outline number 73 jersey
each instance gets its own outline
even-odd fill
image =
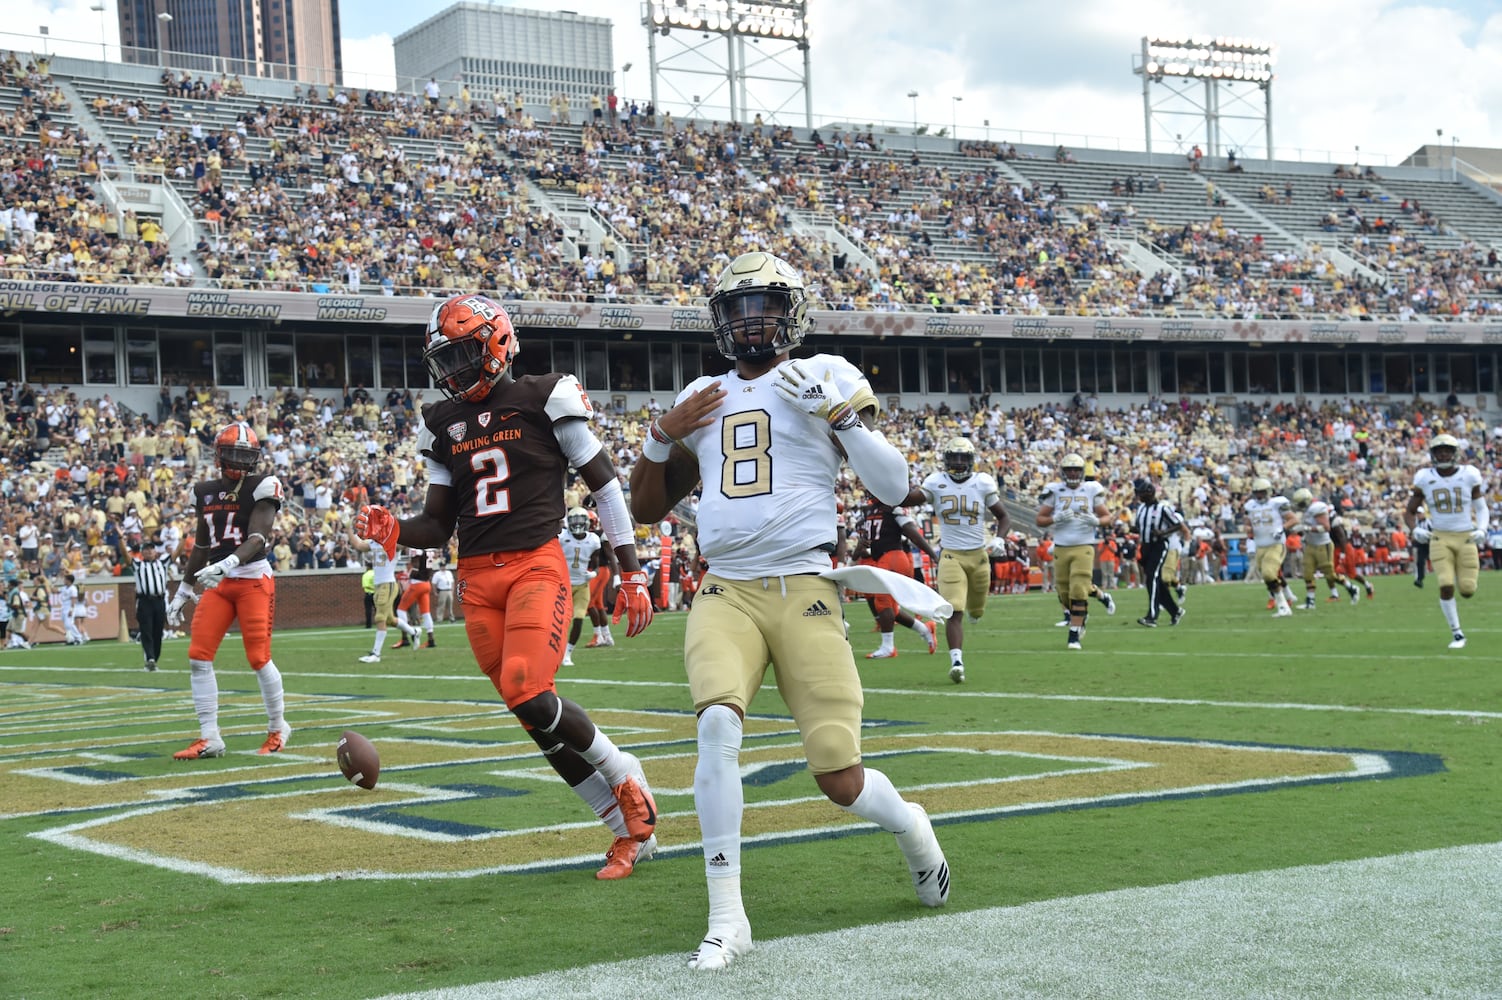
[[[1474,527],[1471,505],[1473,493],[1484,484],[1479,470],[1472,464],[1459,465],[1449,476],[1442,475],[1432,467],[1422,469],[1415,475],[1414,490],[1423,494],[1429,518],[1435,531],[1471,532]]]
[[[928,499],[941,526],[940,540],[946,550],[962,551],[980,549],[985,545],[991,506],[1000,500],[1000,493],[995,479],[987,473],[973,473],[963,481],[956,481],[946,471],[931,473],[920,486]]]
[[[696,379],[677,396],[677,403],[718,379],[726,394],[713,423],[688,435],[683,443],[697,460],[703,487],[697,514],[699,547],[714,574],[736,581],[829,570],[829,553],[836,541],[837,517],[835,486],[843,458],[825,421],[791,405],[773,388],[778,377],[775,369],[753,380],[742,379],[736,372]],[[878,403],[861,371],[841,357],[821,354],[798,360],[801,367],[827,382],[858,411]]]

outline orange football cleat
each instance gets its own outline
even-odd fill
[[[280,730],[269,732],[265,740],[257,753],[261,755],[267,755],[281,751],[286,746],[291,734],[291,727],[285,727]]]
[[[617,880],[626,878],[633,872],[636,864],[649,859],[655,852],[657,843],[655,836],[642,843],[628,837],[617,837],[606,855],[606,864],[595,873],[598,880]]]
[[[657,817],[655,802],[649,790],[634,777],[628,777],[612,789],[631,839],[638,842],[646,842],[653,834]]]
[[[212,740],[200,738],[183,750],[174,753],[173,760],[188,760],[223,756],[226,748],[222,740]]]

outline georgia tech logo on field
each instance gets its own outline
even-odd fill
[[[35,736],[14,735],[0,764],[0,822],[23,819],[41,841],[135,864],[145,864],[228,883],[467,877],[596,867],[610,835],[599,823],[579,822],[579,800],[538,754],[535,744],[495,705],[442,700],[289,696],[288,717],[303,720],[300,744],[270,758],[255,755],[262,735],[258,694],[227,704],[246,724],[223,728],[230,752],[221,758],[172,767],[159,740],[133,735],[139,719],[181,715],[180,691],[19,685],[7,687],[8,703],[25,711]],[[988,822],[1013,815],[1220,796],[1304,785],[1407,777],[1443,771],[1441,758],[1427,754],[1055,732],[963,731],[894,720],[867,719],[862,751],[901,788],[914,788],[936,822]],[[746,844],[751,848],[798,840],[870,835],[869,826],[813,795],[800,735],[790,717],[747,715],[741,769],[746,778]],[[697,735],[694,712],[592,708],[591,717],[641,757],[657,800],[659,856],[699,859],[702,849],[693,798]],[[369,793],[344,781],[333,759],[338,733],[355,725],[382,753],[381,783]],[[274,850],[246,840],[246,829],[277,829]],[[67,740],[88,750],[58,753]]]

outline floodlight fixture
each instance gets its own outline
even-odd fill
[[[1277,58],[1277,46],[1259,40],[1238,36],[1195,35],[1183,36],[1142,36],[1139,56],[1134,61],[1133,72],[1142,77],[1147,151],[1151,154],[1154,118],[1183,114],[1203,118],[1206,155],[1215,156],[1220,153],[1222,123],[1237,118],[1262,122],[1268,159],[1272,157],[1271,92]],[[1154,85],[1169,93],[1171,99],[1154,103],[1152,90]],[[1262,113],[1255,115],[1237,113],[1259,99]],[[1230,144],[1243,150],[1256,143],[1244,141]],[[1173,105],[1188,106],[1188,110],[1172,110]],[[1179,80],[1187,83],[1164,82]]]

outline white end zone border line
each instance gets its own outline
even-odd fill
[[[1366,998],[1408,996],[1495,996],[1502,978],[1496,944],[1502,937],[1502,907],[1495,906],[1496,886],[1502,883],[1502,843],[1467,846],[1122,890],[993,909],[934,913],[910,920],[765,941],[722,973],[704,974],[686,969],[689,940],[675,953],[453,988],[388,996],[382,1000],[611,1000],[638,995],[667,1000],[741,1000],[746,997],[798,997],[802,1000],[911,1000],[915,997],[1108,997],[1119,1000],[1189,997],[1204,1000],[1262,997]],[[965,899],[963,870],[955,872],[954,900]],[[747,902],[754,929],[757,907],[753,898]]]

